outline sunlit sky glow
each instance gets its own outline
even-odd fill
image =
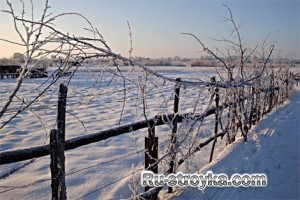
[[[51,7],[50,11],[56,14],[67,12],[76,12],[80,13],[90,20],[94,26],[98,28],[113,51],[128,56],[130,47],[130,41],[127,21],[129,21],[132,31],[133,49],[132,56],[157,57],[172,57],[177,55],[181,57],[200,57],[202,49],[200,45],[191,37],[181,34],[181,32],[189,32],[194,34],[202,40],[203,40],[208,47],[224,49],[224,45],[213,40],[213,38],[229,37],[232,27],[229,22],[224,21],[224,16],[228,16],[228,12],[222,4],[228,5],[231,9],[237,24],[242,24],[240,30],[245,42],[246,47],[253,47],[257,44],[261,44],[267,35],[272,32],[269,44],[275,43],[276,49],[275,56],[300,58],[300,0],[250,0],[220,1],[198,0],[78,0],[48,0]],[[82,29],[88,27],[88,23],[76,16],[68,16],[57,21],[57,29],[74,34],[78,36],[87,33]],[[19,41],[13,27],[12,19],[7,13],[0,12],[0,38]],[[14,46],[0,41],[0,57],[9,57],[15,52],[21,52],[20,47]],[[33,0],[35,6],[36,14],[40,14],[43,7],[43,0]],[[0,10],[7,9],[6,0],[0,0]],[[16,9],[20,9],[20,5],[17,0],[11,0]],[[23,0],[28,6],[29,0]]]

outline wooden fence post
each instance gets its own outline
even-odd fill
[[[288,99],[289,93],[289,81],[288,72],[286,72],[286,78],[285,82],[286,86],[286,93],[285,98]]]
[[[67,92],[68,88],[63,84],[60,84],[59,90],[58,105],[57,123],[57,128],[60,133],[61,133],[60,136],[63,142],[65,142],[65,122],[66,108]]]
[[[251,93],[252,97],[251,102],[250,114],[249,119],[249,131],[251,128],[254,121],[255,123],[255,119],[256,115],[254,107],[255,97],[256,92],[255,91],[255,87],[253,86],[251,86]]]
[[[155,125],[154,123],[150,123],[148,129],[148,137],[145,137],[145,150],[146,148],[145,155],[145,169],[152,171],[152,172],[157,174],[158,172],[158,164],[156,163],[158,158],[158,137],[155,136]],[[145,192],[149,190],[152,187],[145,187]],[[156,197],[151,198],[154,199],[156,199]]]
[[[282,90],[281,93],[281,105],[283,105],[285,97],[284,93],[285,93],[284,89],[280,89]]]
[[[51,178],[52,197],[52,200],[58,200],[59,196],[59,182],[58,178],[59,174],[58,164],[57,147],[58,132],[56,129],[52,129],[50,135],[50,160]]]
[[[268,108],[267,112],[271,112],[274,106],[274,98],[275,94],[274,85],[274,76],[273,72],[274,74],[273,69],[271,74],[270,81],[270,87],[269,91],[270,89],[269,93],[270,91],[269,97]]]
[[[294,85],[294,81],[292,79],[293,75],[292,72],[289,72],[288,80],[290,80],[289,85],[289,94],[290,96],[290,92],[291,92]]]
[[[256,106],[256,112],[255,110],[256,114],[256,121],[255,125],[256,124],[260,121],[262,114],[263,111],[260,109],[262,108],[261,103],[261,93],[260,88],[257,88],[256,91],[256,104],[255,102]]]
[[[177,140],[176,136],[177,128],[178,116],[179,104],[180,86],[179,84],[176,84],[175,87],[174,107],[174,114],[172,131],[171,140],[170,152],[171,154],[171,160],[169,164],[170,168],[170,173],[174,173],[174,169],[176,160],[176,144]],[[168,187],[168,193],[172,193],[173,192],[173,188],[172,187]],[[181,81],[181,78],[176,78],[176,81],[179,82]]]
[[[279,96],[279,92],[278,87],[274,85],[274,108],[276,106],[277,107],[279,103],[278,102]]]
[[[58,139],[55,140],[58,142],[58,152],[56,155],[58,160],[59,170],[59,199],[67,199],[66,193],[65,174],[65,158],[64,154],[65,148],[65,123],[66,109],[67,93],[68,89],[64,84],[60,84],[59,89],[58,103],[57,124],[57,134]]]
[[[63,165],[64,167],[64,144],[61,138],[59,131],[55,129],[52,129],[50,135],[50,156],[51,162],[50,160],[51,176],[52,197],[52,200],[63,200],[67,199],[66,193],[65,178],[65,173]]]
[[[215,145],[217,141],[218,128],[219,116],[219,97],[220,99],[219,94],[219,90],[217,87],[215,90],[215,104],[216,108],[215,113],[215,135],[214,142],[213,142],[211,151],[210,158],[209,162],[211,162],[213,158],[213,156]]]

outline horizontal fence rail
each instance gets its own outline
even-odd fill
[[[154,124],[157,126],[163,125],[168,123],[168,121],[174,117],[174,114],[159,116],[146,120],[136,122],[128,125],[124,125],[114,128],[87,135],[81,136],[74,138],[69,139],[65,141],[65,150],[70,150],[78,147],[97,142],[113,137],[134,131],[145,128],[147,128],[150,123]],[[49,155],[50,150],[49,143],[48,145],[44,145],[28,148],[18,150],[6,151],[0,153],[0,165],[12,163],[26,160],[35,158]],[[178,122],[182,122],[182,120],[185,116],[189,116],[191,114],[185,114],[187,115],[178,116]]]

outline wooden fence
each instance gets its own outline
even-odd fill
[[[284,92],[280,87],[260,88],[251,87],[251,92],[249,96],[239,97],[237,102],[227,102],[220,105],[220,101],[219,88],[215,88],[213,93],[214,97],[215,105],[209,109],[204,113],[191,115],[191,113],[181,114],[178,113],[180,89],[180,80],[178,77],[175,89],[174,106],[174,110],[173,114],[156,116],[147,120],[144,120],[91,134],[81,136],[65,140],[65,120],[67,93],[67,87],[62,84],[60,85],[58,101],[57,129],[51,130],[50,140],[50,144],[23,149],[18,150],[6,151],[0,153],[0,165],[12,163],[49,155],[51,159],[50,163],[51,175],[52,199],[66,199],[65,170],[65,159],[64,152],[84,145],[101,141],[113,137],[148,127],[148,137],[145,138],[145,169],[158,173],[158,138],[155,134],[155,127],[168,123],[172,122],[172,134],[170,142],[171,156],[171,160],[169,164],[169,170],[165,173],[175,173],[174,168],[176,155],[174,151],[176,140],[177,124],[182,122],[186,119],[201,120],[210,115],[215,115],[215,127],[213,136],[200,144],[190,152],[187,156],[191,156],[209,143],[213,142],[210,157],[210,162],[213,158],[214,148],[218,138],[229,134],[227,129],[220,131],[220,111],[227,109],[237,109],[243,101],[251,100],[251,110],[249,119],[245,124],[237,123],[236,129],[240,129],[246,142],[247,138],[247,133],[251,126],[259,122],[261,118],[265,113],[270,112],[275,105],[283,102],[283,99],[288,97],[291,86],[287,78],[285,82]],[[141,198],[146,198],[155,199],[162,187],[156,188],[145,187],[145,193],[141,194]],[[261,105],[265,108],[261,108],[258,102],[262,96],[263,92],[268,105]],[[186,158],[181,158],[177,163],[178,166],[182,164]],[[172,193],[172,187],[167,190]]]

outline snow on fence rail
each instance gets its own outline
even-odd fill
[[[145,138],[145,169],[158,173],[158,137],[155,136],[155,127],[165,124],[171,123],[173,128],[170,142],[171,144],[170,148],[175,148],[176,144],[176,138],[177,124],[189,119],[200,121],[206,117],[215,114],[215,123],[214,136],[209,138],[201,143],[184,157],[176,161],[178,166],[182,164],[189,156],[193,155],[202,148],[212,142],[214,143],[211,150],[210,161],[213,157],[214,147],[218,137],[228,136],[229,143],[234,141],[234,138],[230,138],[229,130],[240,130],[246,142],[247,140],[247,133],[252,124],[258,123],[264,114],[271,111],[276,104],[283,103],[284,99],[288,97],[291,86],[287,78],[285,82],[285,87],[280,87],[258,88],[251,86],[248,88],[250,91],[248,96],[237,97],[237,102],[224,102],[220,106],[220,96],[219,91],[221,88],[215,88],[211,97],[215,102],[215,106],[208,109],[203,113],[194,113],[178,114],[180,84],[175,85],[174,114],[161,115],[145,120],[140,121],[99,132],[65,140],[65,119],[67,92],[67,88],[62,83],[60,87],[58,105],[57,128],[51,131],[50,144],[17,150],[0,152],[0,165],[17,162],[49,155],[51,154],[52,198],[66,198],[66,193],[64,165],[64,151],[73,149],[81,146],[100,141],[123,134],[145,128],[148,128],[148,137]],[[240,119],[231,127],[222,127],[221,118],[221,112],[227,109],[238,110],[246,100],[251,103],[251,110],[249,113],[248,121],[244,122]],[[158,188],[145,188],[146,192],[141,194],[140,197],[147,198],[155,198],[158,193],[163,187]],[[174,173],[174,158],[169,164],[170,168],[164,173]],[[264,98],[263,105],[259,105],[260,98]],[[244,92],[244,86],[240,92]],[[238,115],[232,117],[238,119]],[[170,193],[173,190],[169,188]],[[221,127],[222,131],[218,131]],[[181,81],[177,79],[178,83]]]

